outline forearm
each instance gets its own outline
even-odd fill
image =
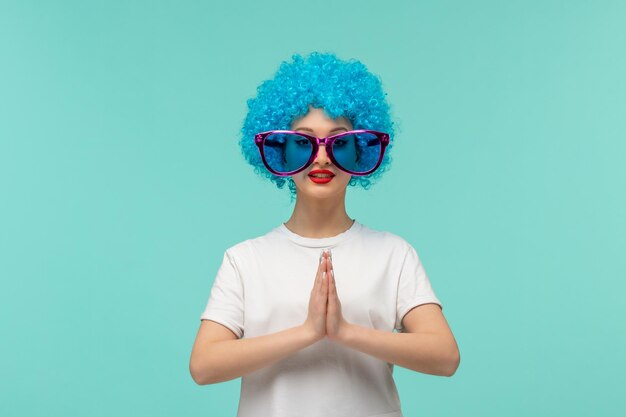
[[[303,326],[297,326],[285,330],[257,337],[214,342],[202,347],[195,372],[202,385],[228,381],[267,366],[284,358],[310,345],[316,341],[315,336]]]
[[[436,375],[449,376],[455,372],[459,362],[458,350],[455,342],[435,333],[397,333],[364,327],[356,324],[348,324],[345,334],[338,342],[344,345],[375,357],[381,360],[419,372]]]

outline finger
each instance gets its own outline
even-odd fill
[[[321,290],[321,276],[324,269],[324,266],[322,262],[319,262],[314,281],[314,284],[311,291],[312,294],[318,294]]]
[[[328,294],[328,287],[329,277],[328,273],[324,270],[322,279],[322,283],[321,294],[326,301]],[[326,261],[323,262],[326,263]]]
[[[338,297],[336,290],[336,283],[334,273],[334,269],[332,265],[332,259],[327,267],[328,272],[329,270],[329,298],[337,299]]]
[[[329,275],[329,300],[333,300],[333,302],[338,298],[336,290],[336,285],[334,277],[334,273],[331,269],[331,271]]]
[[[326,300],[328,289],[328,278],[327,267],[329,260],[329,256],[328,252],[324,250],[320,256],[322,263],[321,262],[322,269],[320,281],[321,281],[320,289],[320,293]]]
[[[327,258],[327,262],[326,269],[328,275],[329,273],[329,277],[333,277],[334,275],[332,262],[332,258],[330,256]]]
[[[326,267],[324,260],[323,258],[322,260],[318,266],[318,268],[314,287],[314,291],[316,291],[319,293],[322,289],[322,282],[323,272],[325,271]]]

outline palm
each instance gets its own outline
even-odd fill
[[[332,264],[332,261],[328,258],[326,273],[328,280],[328,299],[326,321],[326,333],[329,338],[333,339],[337,339],[347,324],[342,315],[341,304],[337,294],[336,286]]]

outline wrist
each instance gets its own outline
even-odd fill
[[[343,325],[342,325],[338,334],[337,335],[337,341],[343,344],[348,344],[349,341],[352,340],[353,335],[355,331],[355,325],[346,321],[345,321]]]
[[[313,344],[314,343],[321,338],[316,334],[316,333],[314,329],[309,326],[305,324],[299,325],[299,329],[302,339],[306,341],[307,345]]]

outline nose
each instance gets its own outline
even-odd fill
[[[326,151],[325,145],[321,144],[320,144],[314,163],[317,163],[322,166],[329,165],[330,165],[331,162]]]

